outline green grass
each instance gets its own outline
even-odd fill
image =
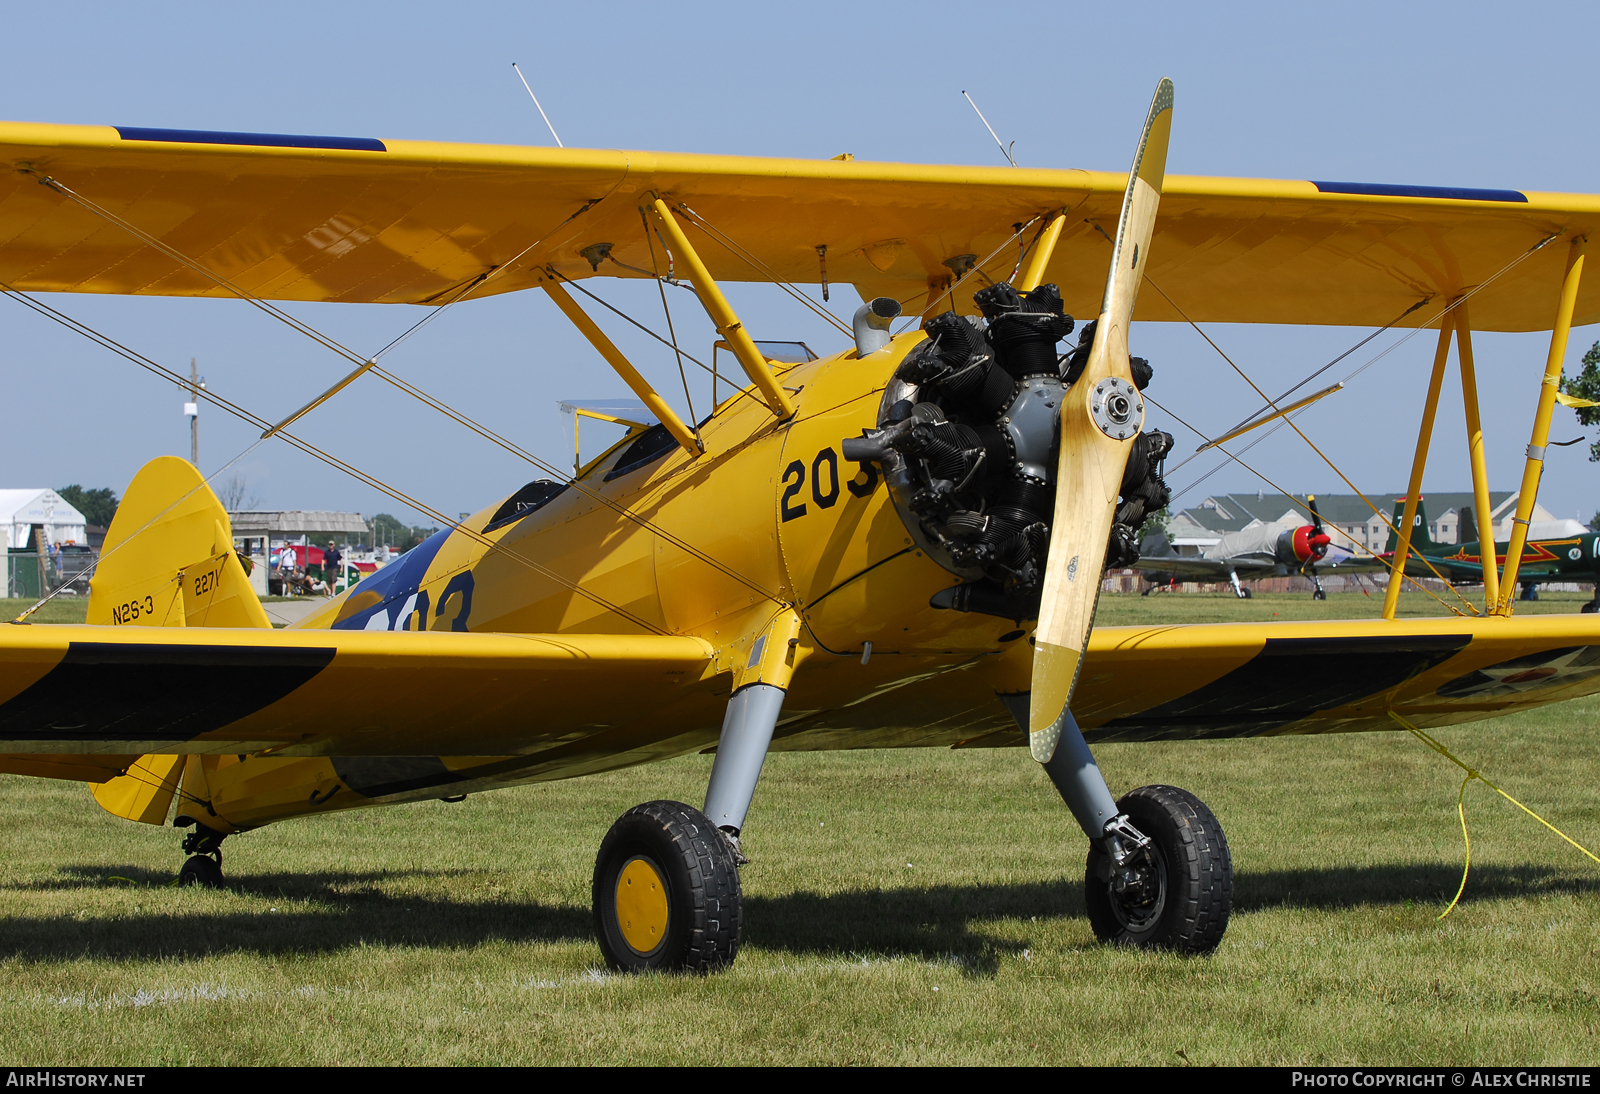
[[[1188,787],[1211,805],[1228,831],[1238,875],[1234,917],[1219,952],[1203,960],[1096,946],[1081,900],[1084,841],[1037,767],[1021,750],[926,750],[771,756],[749,822],[745,945],[734,970],[711,978],[604,975],[590,927],[588,883],[595,851],[609,823],[628,806],[657,796],[699,802],[711,762],[701,756],[574,781],[268,827],[227,841],[228,890],[209,893],[166,886],[180,860],[174,830],[128,824],[101,813],[82,786],[0,778],[0,1018],[11,1060],[31,1064],[639,1063],[1593,1063],[1600,1015],[1600,869],[1478,784],[1467,791],[1474,864],[1463,902],[1443,924],[1435,921],[1461,878],[1456,769],[1403,734],[1102,746],[1096,752],[1115,790],[1160,781]],[[1592,849],[1600,840],[1600,769],[1592,732],[1598,699],[1440,733],[1466,759]],[[1304,596],[1102,598],[1101,622],[1368,614],[1358,593],[1315,604]],[[1572,611],[1584,596],[1527,606]]]

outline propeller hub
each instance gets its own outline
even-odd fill
[[[1142,399],[1133,383],[1118,377],[1109,377],[1096,384],[1090,395],[1090,407],[1094,421],[1104,434],[1116,440],[1124,440],[1137,434],[1141,427],[1144,408]]]

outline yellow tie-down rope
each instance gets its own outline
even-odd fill
[[[1387,715],[1420,741],[1461,768],[1466,774],[1458,794],[1458,810],[1466,848],[1462,879],[1454,898],[1436,920],[1442,920],[1454,909],[1463,894],[1470,866],[1470,840],[1464,814],[1464,795],[1467,785],[1474,779],[1481,781],[1599,865],[1600,858],[1570,837],[1456,757],[1442,743],[1392,710]]]

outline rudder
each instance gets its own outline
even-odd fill
[[[1424,498],[1419,497],[1411,531],[1410,547],[1412,551],[1420,552],[1435,545],[1431,539]],[[1395,502],[1395,506],[1391,529],[1385,549],[1386,553],[1393,553],[1398,547],[1398,531],[1403,521],[1406,498],[1398,498]]]
[[[145,464],[128,487],[109,528],[90,588],[86,622],[103,625],[271,628],[270,623],[233,548],[231,525],[226,511],[194,466],[177,457],[160,457]],[[129,820],[158,825],[163,824],[183,773],[185,757],[176,755],[145,755],[109,781],[90,784],[95,799],[106,811]]]
[[[246,627],[270,629],[271,624],[233,548],[231,524],[224,508],[192,464],[170,455],[152,460],[141,469],[127,489],[108,530],[95,576],[91,580],[86,622],[103,625]]]

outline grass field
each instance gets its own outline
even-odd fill
[[[1455,769],[1404,734],[1103,746],[1096,751],[1114,790],[1167,781],[1205,798],[1226,827],[1238,873],[1234,917],[1219,952],[1207,960],[1111,949],[1094,944],[1080,895],[1085,843],[1038,768],[1022,750],[886,751],[770,757],[749,823],[745,946],[733,971],[714,977],[616,977],[601,972],[588,909],[594,851],[614,816],[643,799],[701,799],[711,761],[703,756],[586,779],[271,827],[227,841],[227,891],[168,888],[179,861],[176,833],[105,816],[82,786],[0,778],[0,1020],[7,1061],[27,1064],[676,1063],[1594,1063],[1600,1026],[1600,869],[1478,784],[1467,791],[1474,864],[1463,902],[1442,924],[1435,919],[1457,887],[1462,859]],[[1600,842],[1600,765],[1593,731],[1600,699],[1439,733],[1460,755],[1592,849]],[[1374,616],[1378,599],[1346,594],[1321,604],[1296,596],[1102,598],[1101,622]],[[1574,612],[1585,596],[1554,594],[1527,609]],[[1434,601],[1408,593],[1406,610],[1429,615]]]

